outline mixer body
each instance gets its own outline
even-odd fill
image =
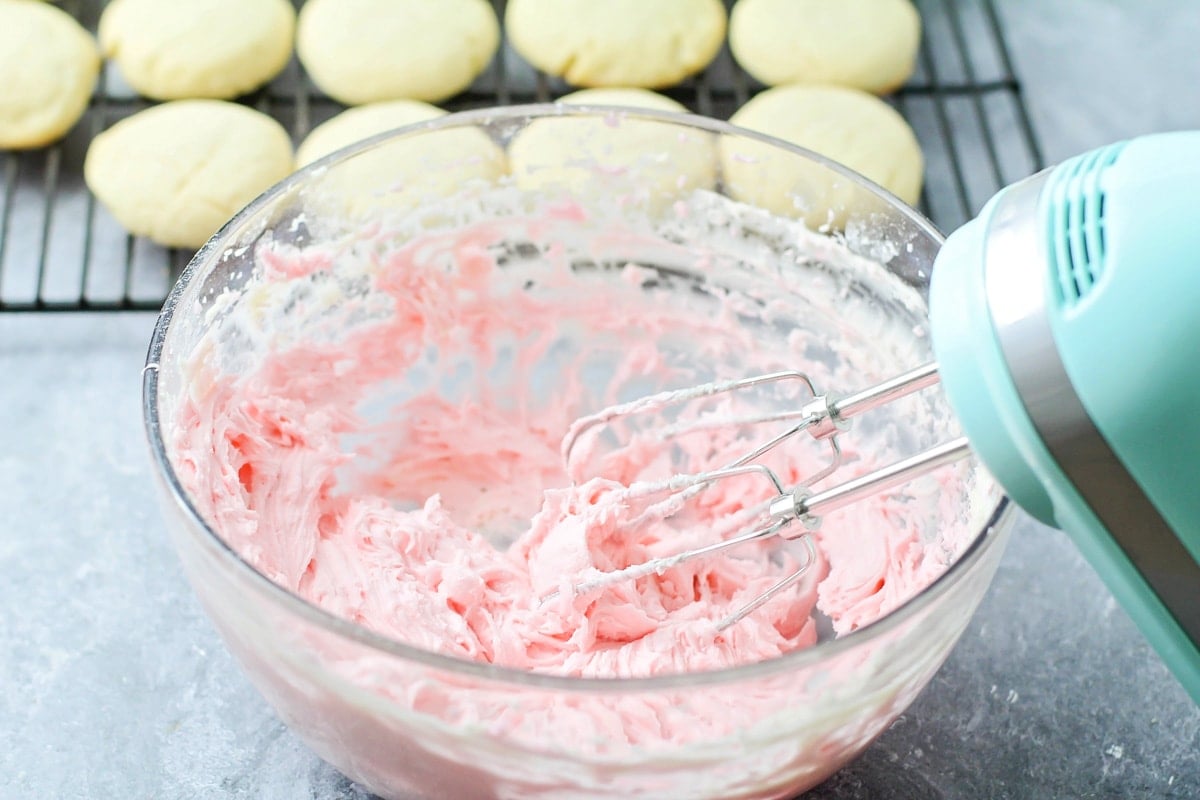
[[[1200,131],[1146,136],[1081,155],[1005,189],[989,202],[979,217],[952,235],[938,256],[931,287],[931,328],[943,386],[974,450],[1017,503],[1041,521],[1066,530],[1192,697],[1200,701],[1200,398]]]

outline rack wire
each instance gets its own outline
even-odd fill
[[[66,138],[47,149],[0,152],[0,312],[57,312],[157,310],[192,252],[159,247],[146,239],[129,236],[85,188],[81,168],[89,142],[104,129],[151,104],[131,91],[107,64],[84,116]],[[911,123],[926,156],[926,179],[919,206],[943,231],[954,229],[973,216],[997,189],[1044,166],[994,0],[917,0],[925,29],[916,70],[910,81],[887,100]],[[441,105],[451,111],[499,105],[550,101],[571,88],[534,70],[506,46],[468,91]],[[319,92],[294,58],[280,78],[241,101],[280,120],[298,142],[308,131],[344,108]],[[762,88],[737,66],[725,47],[712,65],[701,74],[665,92],[695,112],[724,120]],[[84,0],[60,0],[59,5],[94,31],[103,3]],[[506,0],[494,0],[502,20]]]

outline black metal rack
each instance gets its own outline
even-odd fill
[[[0,312],[157,310],[192,252],[163,248],[124,232],[87,191],[82,178],[82,163],[90,140],[111,124],[151,104],[135,95],[107,65],[84,117],[65,139],[45,149],[0,154]],[[1042,167],[1042,160],[993,0],[917,0],[925,29],[916,72],[908,84],[888,99],[912,124],[926,156],[926,180],[920,207],[942,230],[951,230],[969,219],[997,189]],[[469,91],[441,105],[450,110],[551,100],[570,88],[535,71],[506,46]],[[298,141],[313,127],[343,108],[318,91],[294,59],[282,75],[265,88],[241,100],[281,121]],[[700,114],[726,119],[760,88],[735,64],[726,48],[705,72],[665,92]],[[85,0],[60,0],[59,5],[94,31],[102,4]],[[502,17],[505,0],[494,0]]]

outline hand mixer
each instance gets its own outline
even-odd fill
[[[814,399],[795,412],[762,419],[796,418],[795,425],[722,470],[676,478],[638,491],[672,490],[674,499],[660,504],[660,516],[717,480],[754,471],[766,475],[779,493],[768,508],[769,522],[747,533],[607,574],[591,584],[636,578],[749,541],[772,536],[801,537],[824,513],[973,453],[985,464],[1015,502],[1039,520],[1067,531],[1186,689],[1200,703],[1200,131],[1150,135],[1085,153],[1004,189],[989,201],[978,217],[951,235],[936,258],[930,290],[930,321],[936,361],[868,389],[840,397],[820,394],[801,373],[778,373],[683,389],[614,406],[576,422],[562,444],[568,463],[581,434],[624,417],[703,397],[791,379],[805,383]],[[808,482],[828,477],[838,465],[837,433],[853,417],[940,380],[966,436],[823,491],[785,490],[776,475],[755,460],[800,431],[830,443],[832,466]],[[803,574],[803,566],[720,624],[732,625]]]

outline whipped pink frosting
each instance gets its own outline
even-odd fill
[[[475,661],[570,676],[639,676],[716,669],[768,659],[816,642],[816,614],[825,614],[839,634],[869,623],[916,593],[943,571],[953,554],[935,545],[906,504],[884,495],[836,512],[816,535],[820,560],[805,579],[724,632],[715,625],[796,567],[795,551],[776,540],[676,566],[662,573],[580,594],[572,589],[596,575],[713,540],[764,520],[754,513],[774,492],[756,475],[720,481],[667,520],[644,520],[647,501],[629,499],[627,485],[724,466],[772,430],[701,429],[665,447],[649,433],[665,419],[591,454],[567,476],[559,450],[572,421],[648,382],[650,390],[704,381],[694,364],[725,364],[725,376],[806,366],[798,342],[770,347],[737,315],[746,303],[645,289],[646,269],[572,269],[570,255],[545,247],[531,268],[508,263],[503,246],[517,230],[538,242],[552,219],[481,224],[392,246],[386,238],[305,251],[264,244],[258,252],[261,305],[242,298],[223,326],[217,325],[191,358],[191,389],[176,408],[171,457],[181,479],[217,533],[270,579],[338,616],[410,645]],[[802,442],[768,460],[788,486],[819,469],[823,452]],[[349,273],[370,286],[331,305],[322,293]],[[722,415],[756,411],[754,400],[732,399],[703,411]],[[850,451],[842,477],[869,469],[877,460]],[[590,387],[587,375],[599,352],[608,365],[602,387]],[[291,321],[272,315],[287,304]],[[568,208],[560,221],[579,222]]]

